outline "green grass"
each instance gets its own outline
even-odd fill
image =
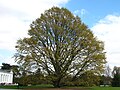
[[[90,90],[120,90],[120,87],[66,87],[66,89],[69,88],[77,88],[81,90],[81,89]]]
[[[93,87],[89,90],[120,90],[120,87]]]
[[[42,85],[38,85],[26,86],[20,86],[18,87],[17,85],[9,86],[0,86],[0,88],[7,89],[18,89],[19,87],[19,89],[32,88],[37,88],[35,89],[40,88],[53,88],[53,85],[45,84],[40,84]]]
[[[20,88],[53,88],[55,86],[48,84],[40,84],[42,85],[38,85],[26,86],[20,86]]]
[[[13,85],[14,86],[0,86],[0,88],[5,89],[17,89],[17,86]]]
[[[67,89],[68,88],[68,89],[71,88],[75,88],[89,90],[120,90],[120,87],[64,87],[62,87]],[[25,89],[29,88],[33,89],[44,88],[54,88],[53,85],[47,84],[40,84],[42,85],[38,85],[26,86],[20,86],[19,88],[21,89]],[[0,86],[0,88],[7,89],[18,89],[18,87],[19,86],[14,86],[16,85],[12,86]]]
[[[65,90],[69,89],[67,90],[72,89],[73,89],[80,90],[78,89],[83,90],[91,90],[91,88],[90,87],[86,87],[74,86],[64,86],[66,87],[61,87],[61,89],[67,89]]]

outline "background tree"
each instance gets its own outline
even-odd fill
[[[112,72],[110,66],[109,68],[109,64],[108,67],[106,64],[104,72],[102,76],[100,76],[100,85],[105,85],[103,86],[110,85],[111,85],[112,81],[112,77],[110,76],[112,76]]]
[[[116,87],[120,87],[120,67],[117,67],[115,66],[112,73],[113,75],[112,86]]]
[[[79,82],[80,84],[78,85],[85,86],[98,86],[99,85],[100,77],[99,76],[94,74],[93,72],[89,71],[81,75]]]
[[[18,65],[13,65],[12,64],[11,69],[13,73],[13,83],[18,83],[18,77],[20,76],[20,72],[19,67]]]
[[[11,65],[6,63],[2,63],[1,69],[4,70],[6,70],[10,71],[12,66]]]
[[[70,11],[64,8],[62,8],[54,7],[50,9],[45,11],[43,15],[42,13],[40,17],[31,23],[30,27],[30,31],[29,29],[28,34],[30,37],[18,40],[16,45],[17,53],[15,56],[16,61],[24,65],[29,66],[36,66],[40,67],[42,72],[48,76],[55,87],[60,87],[63,81],[68,75],[72,75],[72,81],[73,81],[82,74],[86,72],[91,70],[93,72],[97,74],[99,74],[103,71],[104,65],[106,62],[105,58],[104,45],[102,41],[97,40],[94,36],[92,32],[85,24],[81,22],[80,18],[78,16],[74,16]]]
[[[111,85],[112,78],[111,77],[112,73],[111,75],[112,72],[109,66],[110,65],[106,66],[105,71],[105,75],[103,76],[105,76],[104,80],[104,84],[107,85]]]

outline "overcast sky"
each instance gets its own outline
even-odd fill
[[[4,62],[4,63],[15,64],[14,59],[12,58],[15,53],[15,48],[16,42],[18,39],[26,37],[28,32],[29,26],[33,20],[34,21],[36,18],[40,17],[40,14],[44,12],[46,10],[54,6],[63,7],[64,7],[70,10],[73,14],[78,15],[85,24],[88,25],[88,26],[100,40],[104,41],[105,45],[105,51],[107,52],[106,55],[108,63],[111,67],[116,66],[120,66],[120,8],[119,3],[120,5],[120,0],[74,0],[0,0],[0,64]]]

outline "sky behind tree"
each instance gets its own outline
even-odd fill
[[[27,37],[28,36],[27,34],[29,27],[29,26],[31,23],[33,21],[39,17],[40,17],[40,14],[44,12],[46,10],[54,6],[63,7],[64,7],[71,11],[74,15],[78,15],[81,19],[93,32],[100,40],[104,41],[105,45],[106,56],[108,63],[111,67],[116,66],[120,66],[120,34],[120,10],[119,3],[120,5],[120,0],[74,0],[10,0],[12,1],[6,0],[0,0],[0,64],[4,62],[4,63],[15,64],[14,59],[12,58],[15,53],[15,49],[16,41],[21,38]]]

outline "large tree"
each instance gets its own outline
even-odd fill
[[[30,30],[28,32],[29,37],[22,39],[18,40],[16,45],[17,53],[15,54],[15,58],[17,62],[27,66],[30,68],[37,66],[49,77],[54,86],[59,87],[60,87],[66,76],[70,75],[72,76],[72,80],[76,80],[77,76],[78,77],[85,72],[90,71],[90,70],[95,73],[98,74],[102,72],[104,67],[104,65],[106,62],[105,57],[104,46],[103,42],[98,40],[93,34],[91,30],[82,22],[78,16],[73,15],[70,11],[65,8],[62,8],[54,7],[50,9],[45,11],[43,15],[42,13],[39,19],[38,17],[35,21],[34,20],[30,26]]]

